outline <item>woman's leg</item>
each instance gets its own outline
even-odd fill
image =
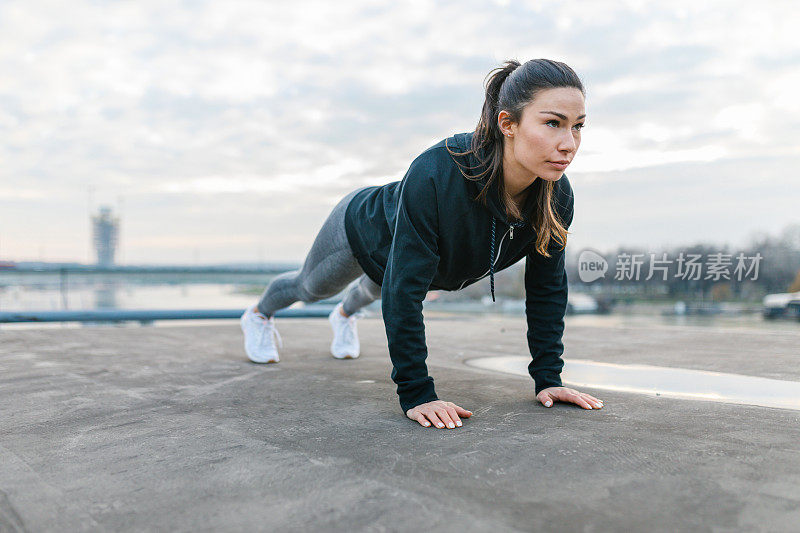
[[[347,316],[355,314],[360,309],[381,298],[381,286],[374,283],[366,274],[362,274],[359,278],[353,281],[349,286],[342,304],[342,309]]]
[[[363,271],[354,256],[347,240],[344,223],[344,216],[346,208],[352,198],[361,188],[346,195],[333,209],[315,239],[301,269],[284,273],[274,278],[264,292],[257,306],[259,311],[268,317],[272,316],[277,310],[287,307],[297,301],[314,302],[336,295],[352,281],[362,275]],[[366,296],[374,291],[371,287],[366,290],[361,289],[361,284],[355,282],[348,292],[348,296],[355,291],[349,309],[358,309],[367,300]]]

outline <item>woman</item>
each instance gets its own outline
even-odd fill
[[[482,113],[475,131],[446,138],[422,153],[412,163],[402,181],[354,190],[335,207],[318,235],[301,270],[278,275],[267,288],[257,306],[246,311],[242,317],[246,352],[254,362],[276,362],[280,359],[274,342],[280,341],[274,322],[274,312],[299,300],[308,303],[333,296],[349,284],[344,301],[328,316],[335,333],[331,351],[336,358],[355,358],[360,354],[354,314],[362,307],[381,297],[383,316],[393,368],[392,375],[404,414],[424,426],[456,428],[473,413],[455,404],[439,400],[427,370],[422,304],[428,290],[458,290],[488,275],[494,300],[494,273],[525,259],[527,338],[532,357],[528,371],[534,380],[537,399],[548,408],[557,400],[574,403],[586,409],[602,408],[602,401],[561,385],[564,316],[567,302],[567,280],[563,261],[567,230],[572,221],[574,200],[570,184],[563,172],[577,152],[585,116],[585,90],[577,74],[565,64],[542,58],[523,64],[510,60],[490,73]]]

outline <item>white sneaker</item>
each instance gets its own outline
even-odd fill
[[[364,316],[357,313],[348,317],[342,316],[340,312],[342,305],[340,302],[329,315],[329,321],[333,329],[334,337],[331,346],[331,352],[333,356],[338,359],[354,359],[360,356],[360,346],[357,334],[356,319],[357,316]]]
[[[274,316],[269,318],[257,311],[254,306],[245,311],[240,320],[242,330],[244,334],[245,350],[250,360],[257,363],[266,363],[279,362],[279,355],[276,346],[276,341],[282,347],[282,340],[275,326]]]

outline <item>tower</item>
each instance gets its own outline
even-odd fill
[[[93,240],[97,259],[97,265],[102,266],[110,266],[114,264],[114,258],[117,247],[119,228],[119,219],[111,215],[111,208],[107,206],[101,206],[98,214],[92,217]]]

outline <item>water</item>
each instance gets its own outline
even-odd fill
[[[0,286],[0,310],[9,311],[115,309],[243,309],[257,301],[268,280],[262,286],[245,283],[188,283],[154,284],[131,283],[124,280],[106,280],[91,284],[70,284],[64,292],[61,288],[56,275],[46,283]],[[566,318],[567,325],[603,327],[661,327],[748,328],[777,331],[800,331],[800,323],[796,320],[764,320],[759,313],[735,315],[689,316],[665,316],[660,313],[660,307],[639,306],[636,310],[622,309],[608,315],[571,315]],[[509,302],[485,305],[478,301],[461,303],[457,302],[425,301],[425,311],[446,314],[460,314],[524,316],[524,302]],[[369,308],[376,314],[380,314],[380,305],[378,301]],[[329,300],[335,301],[342,297],[341,293]]]
[[[566,325],[597,327],[690,327],[740,330],[745,329],[751,329],[781,332],[800,332],[800,321],[793,319],[776,319],[768,320],[763,318],[760,313],[754,313],[734,315],[708,315],[704,316],[692,315],[679,316],[661,315],[657,307],[648,312],[618,312],[605,315],[573,315],[566,318]]]
[[[683,399],[710,401],[788,409],[800,410],[800,382],[789,381],[717,372],[634,364],[616,364],[574,359],[565,360],[561,376],[565,386],[593,388]],[[529,379],[528,366],[531,356],[502,356],[470,359],[466,361],[467,365],[493,371],[523,376]]]
[[[166,285],[135,285],[122,283],[91,286],[70,287],[65,295],[59,289],[44,287],[6,287],[0,290],[0,310],[22,310],[26,311],[39,310],[55,310],[122,309],[224,309],[244,308],[255,303],[259,296],[255,294],[242,294],[243,286],[235,284],[188,284]]]

